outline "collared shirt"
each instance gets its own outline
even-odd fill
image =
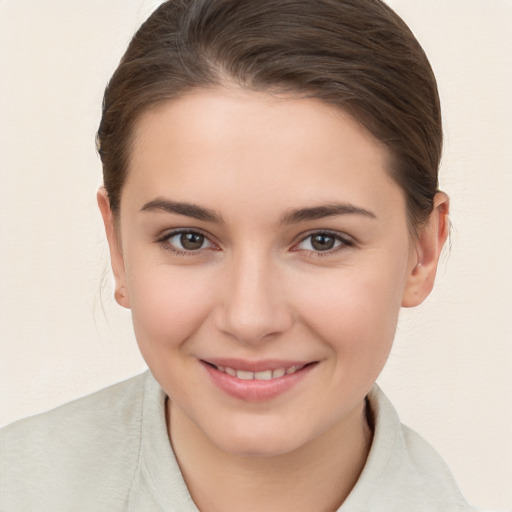
[[[42,414],[16,422],[0,431],[0,512],[198,512],[181,474],[168,437],[165,415],[165,394],[149,371],[143,374]],[[367,397],[375,423],[373,442],[366,464],[356,484],[338,512],[469,512],[475,510],[465,502],[443,460],[419,435],[402,425],[392,405],[376,384]]]

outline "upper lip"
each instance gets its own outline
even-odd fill
[[[231,358],[210,358],[201,360],[204,362],[219,366],[232,368],[238,370],[254,372],[259,372],[268,370],[285,369],[294,366],[304,366],[315,361],[307,360],[309,361],[299,360],[284,360],[270,359],[254,361]]]

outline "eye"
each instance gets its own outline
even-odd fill
[[[197,252],[204,249],[214,248],[214,246],[210,240],[203,234],[197,231],[185,230],[181,230],[166,234],[167,235],[158,241],[167,245],[167,249],[169,245],[171,250],[179,254]]]
[[[335,233],[327,232],[315,232],[302,239],[300,243],[295,246],[294,250],[301,250],[310,251],[318,253],[323,252],[330,252],[342,247],[354,245],[352,241],[347,238]]]

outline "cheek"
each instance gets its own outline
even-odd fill
[[[381,265],[375,265],[356,268],[341,268],[330,276],[329,280],[317,283],[313,278],[308,286],[295,290],[294,295],[301,304],[302,317],[309,328],[333,350],[344,358],[356,358],[366,361],[368,365],[383,365],[389,352],[395,334],[404,283],[404,268],[402,264],[392,265],[381,261]]]
[[[127,281],[135,333],[142,353],[146,357],[157,358],[164,355],[164,351],[180,350],[181,346],[193,333],[199,329],[208,315],[211,303],[211,294],[214,289],[214,283],[210,283],[208,275],[204,275],[196,269],[178,268],[160,264],[152,267],[133,267],[127,271]]]

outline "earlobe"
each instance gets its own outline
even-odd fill
[[[410,268],[402,300],[402,307],[414,307],[423,302],[430,293],[433,287],[437,270],[440,255],[449,233],[449,198],[444,192],[438,192],[434,199],[434,207],[427,224],[420,229],[411,256]]]
[[[108,242],[112,268],[115,280],[115,289],[114,296],[118,304],[126,308],[130,308],[130,303],[126,285],[126,279],[124,262],[118,230],[118,226],[116,226],[116,220],[112,212],[106,188],[102,187],[97,191],[97,201],[103,220],[106,234]]]

